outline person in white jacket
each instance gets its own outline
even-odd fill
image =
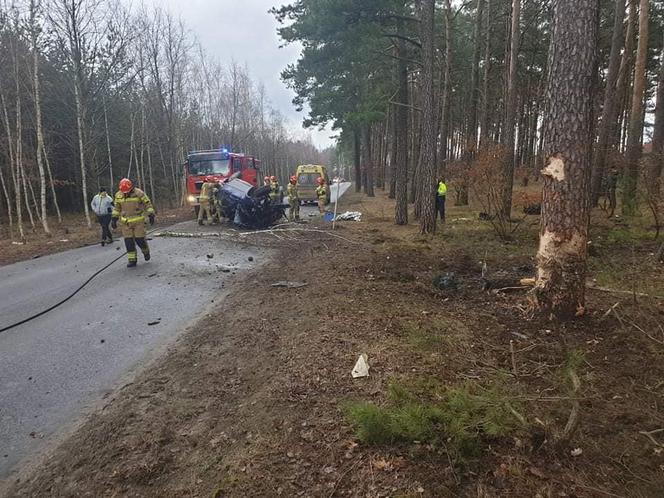
[[[113,243],[113,238],[109,226],[112,217],[113,203],[112,197],[108,195],[106,189],[102,187],[97,195],[95,195],[91,203],[91,207],[97,218],[102,230],[101,245],[103,246],[107,243]]]

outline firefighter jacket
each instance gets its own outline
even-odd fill
[[[299,196],[298,189],[296,184],[289,183],[287,187],[287,193],[290,204],[291,203],[295,201],[299,201]]]
[[[154,209],[148,196],[141,189],[135,188],[127,194],[120,192],[116,192],[114,203],[114,209],[112,214],[113,218],[118,218],[121,224],[130,225],[143,224],[145,220],[145,216],[154,214]]]
[[[327,194],[327,189],[325,185],[321,185],[317,187],[315,191],[316,195],[319,199],[326,198]]]
[[[445,197],[447,192],[447,187],[445,183],[441,181],[442,182],[439,182],[437,189],[437,195],[440,197]]]
[[[94,213],[98,216],[108,215],[112,213],[113,207],[113,200],[109,194],[105,193],[102,193],[95,195],[91,203],[91,207]]]
[[[213,189],[217,187],[216,183],[205,182],[202,186],[199,197],[199,202],[207,202],[213,195]]]
[[[279,186],[278,182],[271,182],[270,187],[270,191],[269,196],[272,201],[276,201],[279,196]]]

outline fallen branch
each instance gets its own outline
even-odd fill
[[[516,362],[515,352],[514,345],[514,341],[510,339],[510,350],[512,366],[513,373],[515,377],[518,377],[518,372]]]
[[[154,234],[155,237],[163,237],[186,238],[221,238],[227,236],[218,232],[203,232],[197,233],[175,232],[165,231]]]
[[[516,291],[527,290],[530,288],[527,286],[513,286],[511,287],[505,287],[493,290],[494,293],[507,292]]]
[[[349,243],[354,244],[361,245],[361,243],[351,240],[326,230],[310,229],[276,229],[264,230],[249,232],[242,232],[237,235],[242,236],[262,234],[273,234],[276,232],[300,232],[298,233],[307,232],[322,233],[345,241]]]
[[[568,442],[577,426],[580,407],[580,403],[578,399],[575,398],[567,423],[562,433],[559,438],[559,442],[564,443]],[[580,389],[581,385],[580,380],[575,372],[572,368],[568,368],[567,374],[572,383],[572,394],[576,395]]]
[[[587,289],[596,290],[609,293],[629,295],[630,296],[643,297],[659,299],[664,300],[664,296],[661,296],[644,293],[638,292],[620,290],[599,286],[592,284],[587,284],[586,287]]]
[[[655,445],[659,447],[664,447],[664,445],[656,440],[652,435],[657,433],[664,432],[664,428],[654,430],[650,431],[639,431],[639,435],[640,434],[648,438]]]

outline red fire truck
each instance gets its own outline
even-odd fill
[[[187,190],[187,203],[194,208],[197,215],[199,208],[199,201],[198,196],[205,177],[210,176],[221,181],[238,172],[241,179],[257,187],[260,168],[260,161],[254,157],[243,154],[229,152],[226,148],[215,150],[209,150],[193,151],[188,154],[185,166],[185,171]]]

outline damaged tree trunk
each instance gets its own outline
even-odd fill
[[[564,319],[584,313],[588,227],[589,223],[589,186],[591,169],[590,154],[591,150],[593,70],[597,36],[597,18],[598,0],[553,0],[554,21],[549,59],[549,70],[546,99],[547,105],[545,116],[545,155],[548,164],[542,171],[544,178],[540,241],[538,255],[538,276],[535,291],[536,308],[540,311]]]

